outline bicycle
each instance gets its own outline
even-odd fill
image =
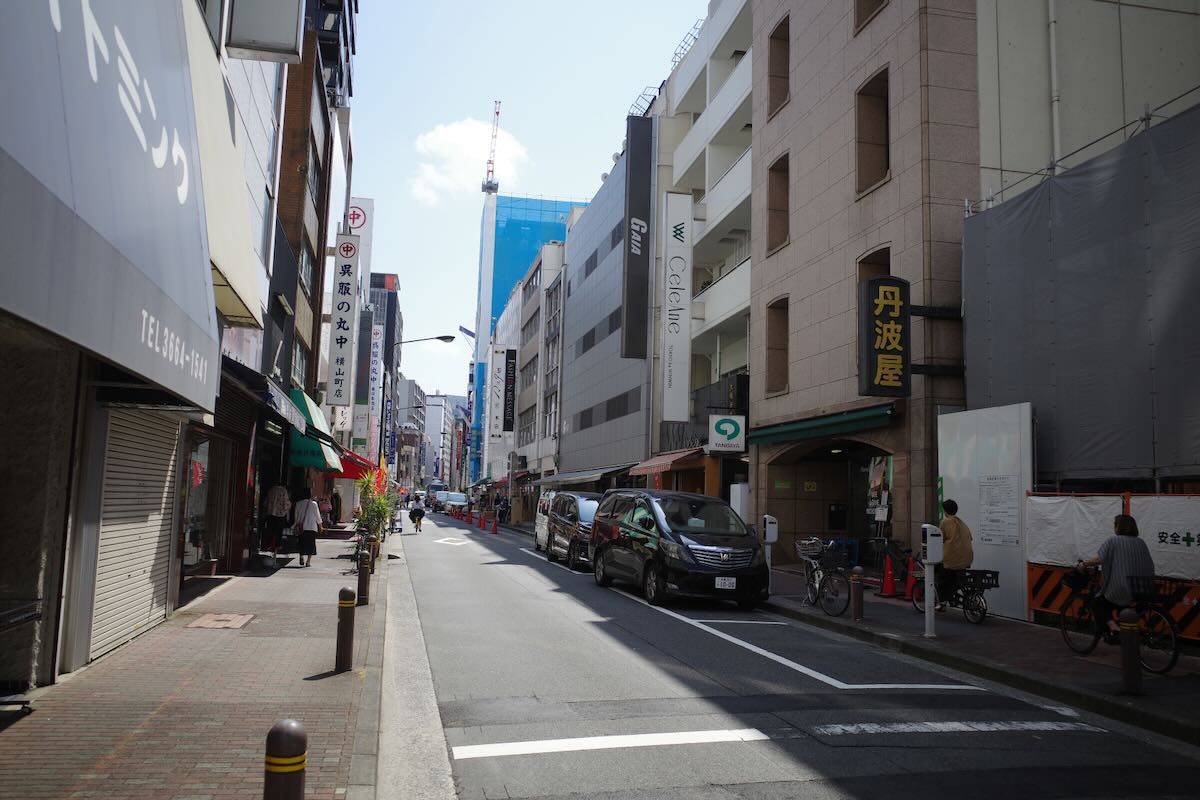
[[[965,619],[974,624],[981,624],[987,616],[988,606],[984,592],[989,589],[998,588],[998,572],[989,570],[962,570],[957,572],[956,581],[953,592],[943,601],[951,607],[963,609]],[[918,612],[925,613],[924,593],[925,589],[924,578],[925,563],[917,559],[918,569],[913,573],[916,580],[913,590],[912,605]],[[935,604],[942,600],[935,587]]]
[[[805,593],[803,601],[810,605],[819,605],[829,616],[839,616],[844,613],[850,602],[849,581],[845,574],[848,558],[845,552],[814,537],[797,541],[795,546],[805,580]]]
[[[1179,633],[1175,622],[1161,602],[1159,586],[1153,576],[1130,576],[1129,581],[1134,600],[1133,609],[1137,612],[1140,637],[1140,663],[1146,671],[1157,674],[1165,674],[1173,668],[1178,659],[1180,651]],[[1095,616],[1093,604],[1099,593],[1099,573],[1095,570],[1083,570],[1076,568],[1065,575],[1061,583],[1072,591],[1060,613],[1060,628],[1065,642],[1072,651],[1080,655],[1089,655],[1102,640],[1109,645],[1119,644],[1119,635],[1108,629],[1106,623]]]

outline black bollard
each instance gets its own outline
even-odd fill
[[[338,603],[338,616],[336,646],[335,667],[335,672],[343,672],[352,670],[356,598],[354,590],[348,586],[339,590]]]
[[[373,576],[375,572],[376,566],[376,559],[377,561],[380,547],[380,542],[378,540],[370,542],[370,553],[371,557],[370,564],[370,572]]]
[[[850,591],[850,599],[852,618],[855,621],[862,621],[864,617],[863,608],[863,575],[864,571],[861,566],[857,566],[852,569],[849,579]]]
[[[365,605],[369,604],[369,589],[371,565],[371,560],[370,553],[368,548],[364,548],[359,554],[358,571],[358,605]]]
[[[1143,691],[1142,670],[1140,660],[1140,635],[1139,616],[1135,610],[1127,608],[1119,613],[1119,630],[1122,670],[1122,694],[1141,695]]]
[[[263,800],[303,800],[305,789],[305,780],[307,756],[307,736],[301,724],[293,719],[277,722],[269,731],[266,741],[266,746]]]

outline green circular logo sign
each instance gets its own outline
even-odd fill
[[[741,424],[735,419],[729,417],[725,417],[717,420],[714,425],[714,431],[719,435],[730,441],[738,438],[741,432]]]

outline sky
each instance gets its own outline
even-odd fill
[[[705,0],[599,0],[577,3],[514,0],[487,2],[426,3],[409,0],[365,0],[360,5],[351,117],[354,154],[353,195],[376,200],[372,271],[398,273],[405,339],[456,333],[455,343],[425,342],[402,346],[401,370],[429,393],[465,394],[473,345],[457,328],[474,329],[482,195],[495,99],[502,102],[496,164],[500,193],[590,200],[621,147],[628,109],[647,86],[657,87],[669,74],[675,49],[708,8]]]

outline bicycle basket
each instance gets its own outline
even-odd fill
[[[849,560],[848,554],[845,550],[837,549],[829,549],[822,553],[818,559],[823,569],[831,569],[844,568],[848,566]]]
[[[817,538],[796,539],[795,546],[796,552],[799,557],[806,558],[816,558],[821,555],[824,548],[823,542]]]
[[[1159,583],[1154,576],[1128,576],[1128,583],[1134,602],[1145,602],[1154,603],[1163,600],[1166,594],[1163,587]]]
[[[1091,583],[1092,577],[1089,573],[1071,569],[1066,572],[1062,578],[1061,584],[1071,590],[1076,591],[1084,589]]]
[[[961,584],[965,589],[974,590],[985,590],[999,587],[999,575],[997,571],[987,570],[964,570],[961,574]]]

